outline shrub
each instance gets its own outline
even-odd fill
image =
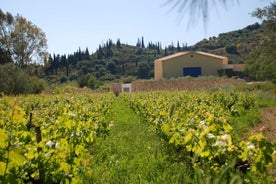
[[[63,75],[62,76],[61,75],[59,79],[60,83],[64,83],[68,81],[68,77]]]
[[[36,77],[34,77],[30,79],[31,83],[30,82],[31,88],[31,93],[37,93],[35,94],[41,93],[41,91],[45,89],[47,85],[47,82],[46,84],[45,80],[40,79]]]
[[[35,93],[40,93],[45,87],[45,82],[44,82],[36,77],[30,78],[28,74],[22,69],[16,65],[12,63],[7,63],[9,64],[0,65],[0,93],[3,93],[8,95],[12,94],[16,95],[20,94]]]
[[[92,89],[96,89],[96,87],[97,81],[95,77],[91,75],[88,75],[87,80],[87,87],[91,88]]]
[[[226,52],[229,54],[237,54],[236,46],[234,45],[230,45],[226,47]]]
[[[9,64],[1,65],[0,68],[0,92],[1,92],[5,94],[16,94],[25,93],[27,92],[29,88],[28,87],[29,82],[28,79],[28,75],[21,69],[17,66],[11,63],[7,63]]]
[[[98,83],[96,78],[92,75],[90,74],[86,74],[88,75],[84,75],[80,77],[79,76],[78,83],[79,87],[84,88],[82,87],[86,87],[85,86],[90,88],[92,89],[96,89],[97,87],[97,83]]]
[[[87,83],[86,76],[82,75],[84,76],[81,76],[79,77],[77,82],[80,88],[81,86],[81,88],[85,87]]]
[[[124,83],[130,83],[138,79],[134,76],[129,76],[121,78],[121,82]]]

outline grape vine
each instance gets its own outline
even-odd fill
[[[89,165],[89,161],[92,157],[89,152],[96,137],[100,135],[104,135],[108,134],[109,128],[109,122],[106,118],[109,112],[111,103],[114,99],[114,95],[110,93],[106,94],[80,94],[44,96],[40,95],[32,96],[6,97],[0,98],[0,174],[0,180],[6,183],[41,183],[80,182],[83,177],[93,175]]]

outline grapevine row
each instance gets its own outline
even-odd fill
[[[79,94],[43,96],[45,95],[10,97],[4,97],[0,98],[0,174],[0,180],[6,183],[57,183],[74,182],[78,183],[83,177],[93,175],[89,165],[89,161],[92,157],[89,152],[96,136],[100,134],[104,135],[108,133],[109,129],[109,121],[105,118],[109,113],[111,104],[114,99],[114,94]]]
[[[232,91],[216,90],[218,91],[199,91],[155,92],[128,94],[122,94],[121,96],[125,101],[129,103],[132,109],[143,117],[146,122],[153,124],[157,132],[167,143],[175,148],[174,151],[178,153],[178,158],[183,158],[189,163],[193,169],[199,170],[208,182],[212,179],[207,177],[220,175],[225,168],[235,168],[240,171],[245,173],[249,171],[255,173],[262,173],[270,169],[275,161],[275,145],[265,140],[262,134],[255,134],[246,139],[245,138],[238,142],[233,132],[235,125],[232,119],[236,117],[241,116],[253,109],[257,108],[255,97],[249,93],[245,93]]]

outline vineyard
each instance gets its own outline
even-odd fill
[[[235,183],[242,180],[247,176],[246,173],[250,172],[265,178],[275,165],[275,146],[264,138],[262,134],[245,135],[241,137],[237,134],[242,133],[243,125],[253,126],[254,120],[250,114],[255,111],[257,106],[255,97],[248,93],[244,93],[219,90],[215,92],[195,91],[136,93],[135,95],[124,95],[125,100],[129,103],[132,109],[143,117],[145,121],[152,124],[155,128],[157,134],[159,135],[167,142],[173,156],[178,161],[183,161],[188,168],[195,171],[199,180],[205,183],[216,183],[227,182]],[[254,179],[248,177],[247,180],[254,184]]]
[[[144,92],[129,94],[123,93],[116,97],[111,93],[96,94],[90,93],[83,93],[36,95],[10,97],[6,96],[0,97],[0,183],[161,183],[269,183],[276,182],[276,145],[272,142],[266,140],[262,134],[258,133],[250,134],[249,128],[258,123],[258,110],[260,105],[256,96],[249,92],[242,92],[231,90],[216,89],[207,91],[202,90],[188,91],[167,91]]]
[[[1,138],[0,143],[0,180],[4,183],[61,183],[68,182],[79,183],[81,178],[91,175],[91,170],[89,166],[89,160],[93,157],[89,152],[96,137],[109,132],[109,123],[105,118],[109,113],[110,106],[115,97],[111,94],[99,95],[80,94],[82,95],[25,96],[15,97],[5,97],[0,99],[0,134]]]

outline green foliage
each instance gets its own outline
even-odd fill
[[[37,78],[39,77],[31,77],[30,80],[29,84],[30,86],[29,85],[30,89],[30,93],[32,93],[36,94],[41,93],[42,90],[46,89],[46,88],[48,84],[42,79]]]
[[[91,88],[92,89],[96,89],[97,81],[97,79],[93,76],[89,75],[88,79],[87,80],[87,87]]]
[[[238,124],[243,124],[247,121],[247,126],[251,126],[250,119],[238,121],[233,121],[239,118],[245,118],[250,113],[257,109],[256,97],[247,92],[238,92],[231,90],[193,91],[149,92],[130,94],[122,94],[117,98],[111,93],[100,94],[76,93],[67,94],[64,92],[74,88],[70,86],[56,91],[54,95],[35,95],[11,97],[4,96],[0,97],[0,183],[7,183],[165,183],[273,183],[276,179],[269,175],[274,171],[276,165],[275,144],[266,141],[261,134],[244,135],[243,139],[236,140],[236,131],[243,135],[244,131],[238,131]],[[271,88],[268,86],[257,86],[257,88]]]
[[[226,52],[229,54],[238,54],[237,49],[236,51],[236,46],[234,45],[230,45],[226,47]]]
[[[269,80],[275,82],[276,80],[276,64],[275,66],[276,60],[275,61],[276,55],[276,50],[275,52],[276,43],[276,31],[275,33],[276,27],[276,2],[272,2],[269,6],[262,9],[258,8],[252,15],[260,19],[266,20],[264,22],[265,26],[266,24],[266,29],[264,30],[263,37],[263,41],[258,47],[255,51],[252,51],[247,60],[247,72],[250,77],[257,80]]]
[[[92,89],[96,89],[98,84],[97,80],[93,75],[89,74],[85,75],[84,75],[80,77],[79,77],[78,81],[78,85],[82,88],[86,86],[87,87],[91,88]]]
[[[107,64],[106,69],[110,71],[110,73],[114,75],[115,74],[117,73],[116,66],[115,62],[111,62]]]
[[[83,75],[89,74],[89,73],[96,77],[99,81],[103,82],[108,81],[115,81],[121,78],[132,76],[136,78],[142,77],[143,78],[149,78],[153,76],[153,61],[158,58],[163,56],[162,48],[160,43],[155,44],[151,42],[147,48],[137,47],[125,44],[121,44],[119,39],[115,45],[112,40],[108,40],[106,44],[100,45],[97,51],[88,58],[84,51],[79,50],[73,54],[69,55],[68,57],[65,55],[61,56],[59,55],[49,56],[49,61],[47,66],[45,66],[45,73],[47,77],[51,75],[57,75],[59,79],[59,77],[65,75],[70,77],[73,73],[74,75],[73,80]],[[145,67],[146,62],[147,66]]]
[[[86,76],[81,76],[80,78],[79,76],[78,83],[79,87],[83,88],[84,87],[87,85],[87,81]]]
[[[252,79],[264,81],[264,80],[268,80],[272,81],[276,79],[276,71],[275,58],[271,55],[267,53],[262,49],[258,49],[252,52],[251,52],[247,59],[246,72]]]
[[[255,23],[255,24],[250,25],[245,28],[248,29],[250,31],[256,30],[260,28],[260,24],[259,23]]]
[[[137,80],[137,78],[133,76],[129,76],[121,78],[121,82],[124,83],[130,83],[136,80]]]
[[[70,79],[74,80],[80,76],[90,73],[102,82],[117,81],[122,78],[130,76],[140,79],[148,79],[153,77],[154,60],[159,58],[165,56],[181,51],[200,50],[220,55],[227,56],[229,59],[229,63],[244,63],[246,57],[264,37],[262,33],[267,28],[267,24],[263,23],[261,25],[256,23],[239,30],[221,34],[217,37],[210,37],[209,39],[205,39],[192,46],[188,46],[183,43],[182,47],[178,41],[175,47],[174,42],[162,49],[160,42],[155,43],[149,42],[146,47],[142,45],[143,38],[138,38],[137,46],[133,46],[121,43],[118,39],[116,44],[111,40],[106,41],[106,43],[99,46],[98,50],[89,57],[88,58],[89,52],[79,50],[73,54],[71,54],[67,57],[66,55],[61,56],[57,55],[49,58],[49,65],[47,65],[45,71],[46,75],[56,75],[61,76],[66,74]],[[72,73],[75,77],[70,77]]]
[[[20,96],[16,98],[12,97],[3,97],[0,101],[0,134],[1,138],[0,143],[0,183],[82,183],[85,177],[92,177],[93,173],[89,165],[89,161],[92,157],[89,151],[96,137],[107,134],[109,130],[109,123],[104,117],[109,114],[110,105],[115,97],[110,93],[103,95],[93,95],[89,94],[75,95],[65,95],[64,93],[60,95],[54,95],[49,98],[46,96]]]
[[[104,84],[100,86],[99,85],[99,90],[103,90],[108,91],[110,90],[110,85],[107,83]]]
[[[189,168],[184,167],[182,163],[172,163],[169,156],[164,149],[162,142],[152,129],[150,125],[146,123],[143,123],[141,117],[133,112],[125,102],[118,97],[112,106],[110,118],[113,122],[108,136],[104,138],[98,138],[95,146],[92,152],[94,156],[90,163],[94,174],[93,178],[87,178],[87,180],[93,183],[182,183],[191,182],[190,173]]]
[[[150,66],[146,63],[142,63],[140,64],[139,64],[137,73],[138,77],[142,79],[146,79],[150,77],[150,70],[151,70]]]
[[[1,53],[5,54],[0,57],[4,57],[3,63],[7,63],[11,60],[15,63],[22,67],[22,66],[29,65],[33,60],[41,62],[44,62],[46,55],[47,42],[45,33],[39,28],[35,25],[23,17],[18,15],[14,17],[9,13],[4,13],[0,9],[0,25],[2,30],[0,36],[0,47]]]
[[[267,27],[265,23],[260,24],[258,23],[254,23],[256,24],[249,25],[246,27],[242,29],[219,34],[219,36],[217,37],[210,37],[207,41],[207,39],[201,41],[194,45],[189,47],[189,50],[200,50],[228,57],[230,63],[238,64],[239,63],[245,63],[245,59],[248,54],[252,51],[255,50],[256,46],[257,45],[262,41],[264,37],[262,33],[263,33],[266,28]]]
[[[240,85],[235,86],[235,90],[250,93],[254,93],[256,97],[256,104],[260,107],[271,107],[276,106],[276,95],[275,97],[276,89],[276,84],[275,84],[271,82],[250,82],[252,83],[248,83]],[[258,121],[258,118],[253,118],[252,116],[252,120],[257,121]],[[229,89],[227,90],[232,90],[230,89]],[[247,115],[249,115],[248,113]]]
[[[11,63],[12,61],[11,57],[8,52],[4,51],[0,46],[0,64],[2,64]]]
[[[12,63],[7,63],[9,64],[0,65],[0,92],[6,94],[20,94],[35,93],[39,93],[46,87],[45,82],[44,82],[36,77],[29,77],[29,76],[26,72],[16,65]]]
[[[253,120],[257,117],[256,110],[257,106],[255,97],[246,93],[220,90],[210,92],[196,91],[191,92],[187,91],[183,92],[164,92],[136,93],[135,95],[121,94],[122,97],[128,102],[135,112],[144,117],[145,122],[152,123],[156,128],[157,133],[173,148],[172,155],[176,160],[190,163],[193,170],[196,183],[201,182],[206,183],[217,183],[235,181],[241,182],[241,179],[249,179],[251,174],[258,173],[258,181],[266,180],[265,172],[272,169],[275,145],[267,141],[260,135],[250,135],[248,140],[240,141],[236,134],[241,134],[255,123]]]
[[[61,75],[59,79],[60,83],[64,83],[68,81],[68,80],[67,76],[62,75],[62,77]]]

